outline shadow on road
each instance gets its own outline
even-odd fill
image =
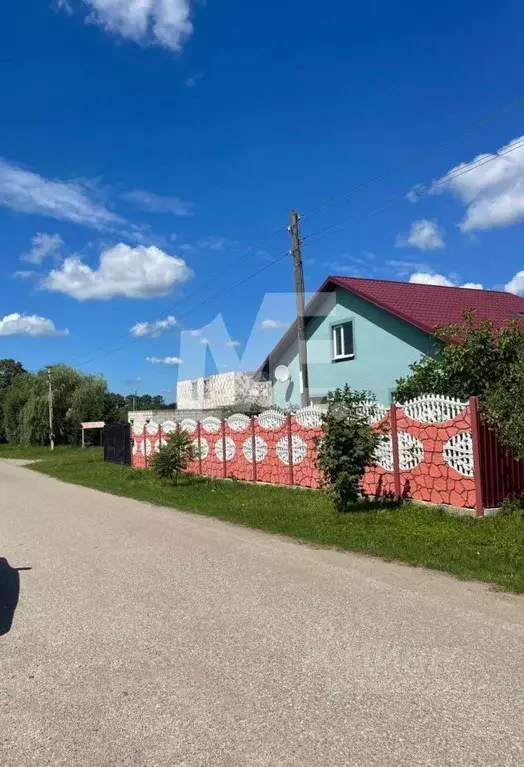
[[[0,636],[7,634],[11,628],[15,611],[19,600],[20,584],[20,579],[19,572],[23,570],[30,570],[30,567],[16,568],[12,568],[8,563],[7,559],[0,557]]]

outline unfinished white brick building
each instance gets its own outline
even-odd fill
[[[271,407],[272,401],[271,382],[258,382],[253,380],[253,373],[235,371],[189,380],[179,381],[177,385],[177,404],[178,410],[211,410],[234,407],[236,405],[243,406],[256,405],[262,409]]]

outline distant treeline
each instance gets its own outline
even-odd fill
[[[81,437],[81,423],[88,421],[114,421],[127,422],[127,412],[133,409],[133,400],[137,410],[146,410],[172,408],[174,404],[166,405],[162,396],[139,395],[123,395],[109,391],[105,380],[102,376],[86,375],[75,369],[63,364],[54,365],[32,373],[26,371],[21,363],[13,359],[2,359],[0,363],[0,441],[16,444],[46,444],[50,438],[48,393],[49,389],[48,370],[50,371],[53,394],[53,428],[56,444],[79,444]]]

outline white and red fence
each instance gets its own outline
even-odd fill
[[[480,474],[475,469],[478,464],[478,421],[477,402],[473,397],[468,404],[439,396],[426,395],[400,406],[383,407],[372,403],[362,406],[370,422],[385,432],[376,454],[376,464],[367,471],[364,481],[364,489],[368,495],[401,497],[478,510],[476,514],[483,514]],[[223,420],[210,416],[199,422],[187,419],[178,424],[173,422],[137,424],[132,427],[133,450],[132,466],[147,469],[150,458],[160,447],[167,436],[178,428],[186,430],[192,436],[196,457],[189,471],[207,476],[317,488],[322,478],[316,464],[316,441],[322,434],[322,411],[315,407],[309,407],[287,416],[271,409],[252,419],[240,413]]]

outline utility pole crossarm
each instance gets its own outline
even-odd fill
[[[295,210],[291,210],[290,215],[290,230],[292,241],[292,254],[294,266],[295,286],[297,309],[297,329],[299,358],[300,382],[301,406],[305,407],[310,404],[309,397],[309,383],[307,349],[307,345],[305,331],[305,293],[299,224],[300,217]]]

